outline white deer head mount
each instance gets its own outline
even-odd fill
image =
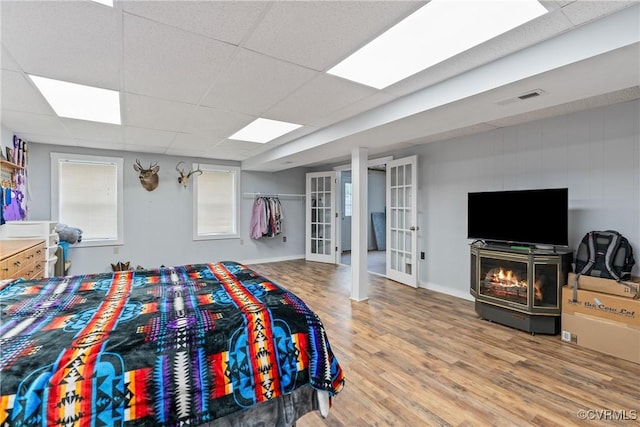
[[[183,185],[184,188],[188,187],[189,179],[195,172],[199,175],[203,173],[199,166],[199,164],[196,170],[191,169],[188,173],[182,168],[179,166],[185,162],[180,161],[176,166],[176,170],[179,172],[178,182]]]
[[[145,169],[140,163],[140,161],[136,159],[136,164],[133,165],[134,170],[138,171],[141,185],[148,191],[152,191],[156,189],[158,185],[159,179],[157,174],[160,168],[157,164],[157,162],[154,164],[150,164],[149,168]]]

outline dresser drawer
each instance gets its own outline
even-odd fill
[[[0,241],[2,257],[0,260],[0,280],[14,278],[39,278],[44,276],[44,267],[46,263],[45,257],[46,253],[45,241],[40,239],[36,240],[4,240]]]

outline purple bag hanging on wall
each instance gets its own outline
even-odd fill
[[[4,217],[5,221],[9,221],[20,220],[24,219],[23,214],[24,210],[20,208],[20,203],[19,198],[17,192],[7,187],[5,194]]]

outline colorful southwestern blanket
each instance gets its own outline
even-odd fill
[[[332,352],[320,319],[297,296],[239,263],[227,262],[186,265],[166,268],[27,280],[19,279],[0,282],[0,426],[148,426],[199,425],[290,393],[306,384],[333,397],[344,385],[343,371]]]

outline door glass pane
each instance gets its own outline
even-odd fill
[[[397,180],[396,176],[397,172],[397,168],[396,167],[392,167],[389,172],[390,174],[390,184],[393,188],[394,187],[397,185]]]
[[[328,209],[324,209],[325,215],[324,223],[330,223],[331,221],[331,210],[327,208]]]
[[[404,180],[405,185],[410,185],[412,184],[411,179],[411,171],[412,166],[411,164],[407,164],[405,167],[405,182]]]
[[[317,178],[311,178],[311,191],[312,193],[317,191]]]
[[[330,192],[325,192],[324,199],[325,206],[330,207],[331,207],[331,201]]]
[[[312,208],[311,211],[311,222],[313,223],[317,222],[317,208]]]
[[[317,243],[318,247],[318,252],[316,253],[323,254],[324,254],[324,242],[321,240],[320,239]]]
[[[317,237],[317,226],[316,224],[312,224],[311,227],[311,236],[313,237]]]
[[[398,190],[398,202],[397,206],[401,207],[405,206],[404,199],[404,191],[402,188]]]
[[[395,188],[391,188],[390,193],[391,191],[391,202],[390,200],[391,206],[392,208],[397,206],[397,189]]]
[[[397,262],[396,251],[392,250],[390,252],[390,265],[392,270],[397,270]]]
[[[402,166],[400,166],[396,169],[398,169],[398,185],[404,185],[404,167]]]
[[[325,177],[324,179],[325,183],[324,187],[325,191],[331,191],[331,178],[329,177]]]
[[[316,252],[317,254],[317,241],[316,239],[312,239],[311,242],[311,253],[315,254]]]
[[[404,197],[405,202],[405,206],[408,207],[412,206],[411,191],[411,187],[405,187],[405,199]]]

